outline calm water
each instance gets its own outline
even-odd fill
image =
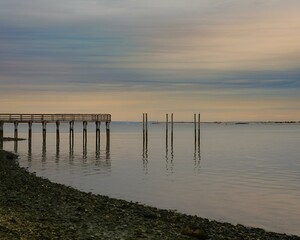
[[[123,199],[136,201],[161,208],[173,209],[190,214],[217,220],[244,224],[250,226],[260,227],[274,231],[300,235],[300,125],[251,124],[247,125],[221,124],[201,124],[201,140],[200,151],[194,146],[194,133],[192,124],[174,124],[174,142],[172,148],[170,138],[166,147],[165,128],[163,124],[150,124],[148,149],[143,152],[142,131],[142,125],[138,123],[123,124],[113,123],[111,127],[111,135],[110,148],[107,149],[103,125],[102,125],[100,152],[96,150],[95,131],[94,123],[89,125],[87,148],[83,147],[81,123],[75,126],[75,142],[73,150],[69,148],[68,125],[62,124],[59,149],[56,145],[55,126],[50,124],[47,128],[47,140],[44,146],[42,142],[41,124],[34,125],[34,129],[31,151],[27,141],[19,142],[17,146],[12,142],[4,142],[4,149],[16,151],[20,154],[20,164],[40,176],[46,177],[55,182],[63,183],[81,190]],[[19,137],[27,137],[27,126],[20,124]],[[5,136],[13,136],[13,126],[5,124]]]

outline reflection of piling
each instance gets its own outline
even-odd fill
[[[45,162],[46,160],[46,141],[43,141],[42,146],[42,162]]]

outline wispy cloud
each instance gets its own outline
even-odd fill
[[[282,1],[278,0],[271,1],[203,0],[187,0],[144,1],[134,0],[119,1],[97,0],[27,0],[0,0],[0,97],[2,110],[5,102],[13,102],[14,106],[24,105],[24,101],[20,103],[8,95],[17,90],[26,100],[29,95],[47,94],[48,104],[52,106],[59,95],[64,93],[74,100],[75,95],[85,103],[88,95],[103,102],[102,97],[96,97],[98,92],[106,96],[110,93],[113,103],[104,102],[114,110],[118,101],[124,108],[124,104],[138,113],[140,109],[134,101],[139,101],[152,110],[159,100],[150,100],[152,96],[163,99],[164,111],[171,108],[178,99],[185,106],[180,108],[182,112],[191,111],[199,105],[209,113],[211,109],[219,109],[219,118],[223,117],[225,109],[231,109],[234,104],[236,109],[254,109],[257,105],[269,107],[267,103],[270,99],[280,105],[292,108],[287,115],[292,118],[300,117],[296,112],[300,108],[294,104],[300,89],[299,69],[300,51],[300,2],[295,0]],[[247,100],[248,104],[242,106],[238,98]],[[217,110],[209,116],[218,118]],[[220,98],[224,100],[225,105],[220,103]],[[277,110],[272,107],[274,116]]]

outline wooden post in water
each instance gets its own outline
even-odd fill
[[[106,151],[109,152],[110,150],[110,122],[106,122]]]
[[[42,128],[43,142],[47,141],[46,140],[46,127],[47,123],[48,122],[44,121],[42,123]]]
[[[200,112],[198,115],[198,148],[200,145]]]
[[[168,118],[168,114],[166,114],[166,151],[168,151],[168,125],[169,123],[168,120],[169,122]]]
[[[100,149],[100,130],[101,122],[97,121],[96,122],[96,153],[99,153]]]
[[[14,138],[18,138],[18,122],[16,122],[18,121],[14,122]]]
[[[83,121],[83,138],[86,142],[87,138],[87,121]]]
[[[148,145],[148,115],[146,112],[146,149]]]
[[[70,121],[69,124],[70,127],[69,132],[69,146],[70,152],[72,155],[74,148],[74,121]]]
[[[28,122],[28,141],[31,141],[32,139],[32,122],[30,122],[32,121]]]
[[[143,149],[145,145],[145,113],[143,113]]]
[[[196,149],[197,141],[197,129],[196,118],[196,114],[194,114],[194,141],[195,147]]]
[[[174,126],[173,117],[173,113],[171,113],[171,151],[173,148],[173,124]]]
[[[56,121],[56,144],[57,152],[59,152],[60,140],[60,127],[59,129],[60,125],[60,121]]]
[[[31,153],[32,141],[32,122],[30,122],[32,121],[28,122],[28,153]]]
[[[87,121],[83,121],[83,158],[86,158],[87,150]]]
[[[4,130],[4,123],[2,122],[0,122],[0,147],[1,151],[3,148],[3,144]]]
[[[145,152],[146,147],[147,149],[148,143],[148,115],[147,113],[143,113],[143,155]]]
[[[3,140],[4,134],[4,123],[2,122],[0,122],[0,140]]]

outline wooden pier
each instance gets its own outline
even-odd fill
[[[59,139],[60,131],[59,127],[61,122],[68,122],[70,127],[70,140],[74,142],[74,122],[83,122],[83,136],[84,142],[86,145],[87,133],[87,126],[88,122],[94,122],[96,127],[96,142],[98,146],[100,143],[100,127],[101,123],[106,123],[106,135],[108,142],[110,138],[110,130],[111,114],[14,114],[8,113],[10,114],[0,114],[0,140],[3,139],[4,129],[4,123],[14,123],[14,138],[17,139],[18,137],[18,123],[28,123],[28,139],[31,143],[32,135],[32,127],[33,123],[42,123],[43,142],[46,140],[46,127],[48,123],[56,123],[56,128],[57,142],[59,145]]]

